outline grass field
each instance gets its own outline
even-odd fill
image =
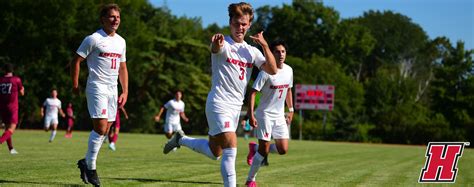
[[[413,146],[325,142],[315,141],[295,141],[290,141],[289,155],[269,155],[270,166],[261,168],[257,180],[259,186],[406,186],[422,185],[417,183],[420,170],[424,166],[426,146]],[[121,133],[117,143],[117,151],[111,152],[105,143],[99,155],[98,163],[98,171],[103,186],[222,186],[220,171],[220,161],[213,161],[186,148],[182,148],[176,152],[172,152],[168,155],[162,154],[162,147],[165,140],[164,135],[150,135]],[[48,143],[49,134],[42,131],[17,130],[13,138],[15,148],[20,154],[10,156],[5,145],[1,145],[0,186],[83,186],[76,164],[77,160],[84,157],[88,133],[84,132],[75,132],[72,139],[64,139],[64,131],[59,131],[54,143]],[[466,149],[458,164],[459,170],[455,186],[474,186],[474,150]],[[246,165],[247,141],[239,138],[237,162],[236,166],[238,185],[243,186],[245,182],[249,167]]]

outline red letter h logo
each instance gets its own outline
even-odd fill
[[[419,182],[422,183],[454,183],[458,170],[457,166],[457,162],[462,155],[463,149],[465,145],[469,145],[469,143],[459,142],[448,143],[436,142],[430,142],[428,145],[426,155],[427,159],[426,160],[425,166],[421,171]]]

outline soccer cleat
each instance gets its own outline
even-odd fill
[[[11,149],[10,152],[10,154],[14,155],[19,153],[14,149]]]
[[[255,181],[248,181],[244,184],[248,187],[257,187],[257,185]]]
[[[110,143],[108,147],[109,147],[109,149],[113,150],[111,151],[116,151],[116,148],[114,143]]]
[[[86,174],[88,181],[88,182],[97,187],[98,186],[100,186],[100,181],[97,173],[96,170],[88,170],[87,168],[86,173]]]
[[[87,177],[86,173],[87,169],[87,165],[85,159],[80,159],[82,160],[79,160],[77,164],[79,169],[80,169],[80,176],[82,180],[85,184],[88,184],[89,183]]]
[[[165,145],[163,151],[164,154],[167,154],[175,148],[180,148],[179,141],[184,135],[184,132],[182,131],[177,131]]]
[[[251,166],[253,162],[253,158],[256,152],[255,147],[256,143],[254,142],[250,142],[249,145],[249,152],[247,156],[247,163],[250,167]]]

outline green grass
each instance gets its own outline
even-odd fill
[[[313,141],[300,141],[292,140],[289,145],[289,154],[281,156],[272,154],[269,158],[270,166],[261,168],[257,180],[259,186],[405,186],[423,185],[417,183],[420,171],[424,164],[426,146],[414,146],[371,144],[341,143]],[[186,148],[182,148],[176,152],[166,155],[162,154],[162,146],[166,140],[164,135],[149,135],[121,133],[117,143],[117,151],[113,152],[108,149],[106,143],[102,148],[97,162],[99,175],[103,186],[222,186],[220,171],[220,161],[213,161],[202,155],[197,154]],[[49,133],[39,131],[17,130],[13,137],[15,149],[19,151],[19,155],[10,155],[7,151],[6,145],[2,145],[0,152],[0,186],[83,186],[76,164],[77,160],[84,157],[89,132],[75,132],[72,139],[64,139],[64,131],[59,131],[54,143],[48,143]],[[455,186],[474,186],[474,150],[466,149],[458,164],[459,170]],[[248,149],[246,140],[239,138],[237,162],[236,166],[238,185],[243,186],[249,169],[245,160]]]

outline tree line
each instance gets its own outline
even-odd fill
[[[315,0],[295,0],[290,4],[279,6],[266,6],[256,9],[256,17],[249,34],[264,31],[267,42],[278,38],[283,39],[289,44],[287,62],[294,70],[294,84],[331,84],[336,86],[335,106],[333,111],[328,113],[327,126],[322,132],[322,111],[304,111],[303,137],[307,139],[418,144],[434,141],[467,141],[474,139],[474,86],[473,49],[465,49],[463,41],[452,42],[443,35],[430,39],[423,28],[404,15],[390,11],[369,10],[359,17],[342,19],[335,9]],[[216,32],[229,33],[228,27],[221,27],[216,24],[203,27],[200,17],[177,17],[166,7],[155,7],[145,0],[124,0],[115,2],[121,6],[121,24],[118,32],[127,42],[127,60],[129,71],[129,99],[126,107],[130,117],[122,127],[123,131],[146,133],[159,133],[162,127],[153,121],[153,116],[166,101],[173,98],[173,90],[183,90],[187,116],[192,120],[182,127],[190,134],[207,134],[207,124],[204,111],[205,102],[210,86],[210,37]],[[69,63],[84,37],[99,29],[98,10],[104,1],[84,0],[56,0],[28,1],[0,1],[0,63],[14,63],[16,74],[23,79],[26,95],[20,99],[20,128],[41,128],[40,107],[52,88],[56,88],[63,103],[72,102],[77,116],[76,129],[90,130],[91,124],[87,111],[85,95],[72,95],[69,71]],[[86,62],[81,64],[80,84],[84,89],[87,73]],[[292,126],[292,136],[297,137],[297,124]],[[295,113],[294,124],[302,117]]]

